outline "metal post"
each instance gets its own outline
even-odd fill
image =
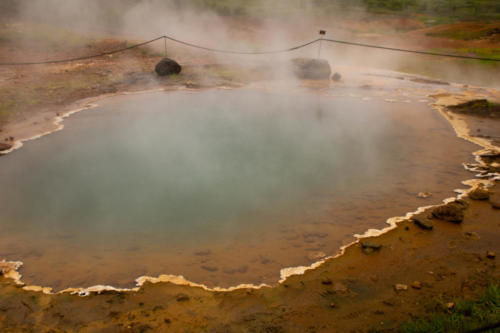
[[[324,30],[320,30],[319,32],[320,36],[318,52],[318,60],[320,57],[321,53],[322,41],[323,37],[326,33],[326,31]]]
[[[166,59],[167,55],[167,40],[166,36],[163,37],[164,41],[164,56]]]

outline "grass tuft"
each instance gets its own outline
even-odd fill
[[[450,311],[440,298],[436,299],[436,309],[435,314],[426,318],[411,319],[401,325],[401,332],[406,333],[434,333],[457,332],[462,332],[478,328],[496,323],[500,321],[500,286],[497,284],[490,284],[486,291],[480,298],[472,300],[458,300]]]

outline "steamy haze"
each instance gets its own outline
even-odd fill
[[[85,1],[81,0],[58,1],[54,0],[35,0],[31,1],[11,1],[9,8],[14,18],[58,26],[62,29],[90,36],[110,36],[140,41],[166,34],[175,38],[204,46],[228,50],[257,51],[282,49],[297,45],[317,38],[319,29],[327,30],[327,38],[331,38],[413,49],[426,49],[425,45],[400,32],[405,30],[425,27],[420,21],[404,17],[394,18],[374,15],[371,6],[378,1],[308,1],[304,0],[284,1],[212,1],[194,0],[190,1],[168,0]],[[423,74],[456,81],[482,80],[493,86],[499,83],[494,79],[483,80],[489,71],[466,62],[459,63],[442,59],[347,46],[329,43],[322,43],[322,58],[328,59],[332,67],[340,66],[375,67],[396,70],[410,71],[421,66]],[[317,44],[291,53],[253,57],[215,54],[191,49],[169,42],[168,47],[170,56],[178,56],[181,63],[203,62],[236,63],[244,65],[265,63],[278,77],[286,73],[275,63],[295,57],[317,57]],[[409,7],[416,8],[422,13],[439,15],[442,5],[425,0],[407,2]],[[152,47],[161,50],[162,46],[160,42]],[[461,9],[457,8],[457,16]]]

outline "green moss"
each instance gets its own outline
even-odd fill
[[[488,29],[471,30],[449,30],[438,32],[433,32],[427,33],[427,36],[448,38],[458,40],[471,40],[478,39],[490,36],[497,33],[500,33],[500,28],[486,28]]]
[[[401,332],[406,333],[421,333],[461,332],[485,326],[500,321],[500,286],[495,283],[489,286],[483,295],[476,299],[468,300],[463,299],[455,301],[455,306],[450,310],[447,305],[440,298],[436,299],[436,304],[434,314],[426,318],[408,320],[401,327]]]

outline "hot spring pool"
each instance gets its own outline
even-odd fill
[[[60,288],[101,284],[129,287],[139,275],[178,274],[194,281],[211,285],[227,286],[245,282],[277,282],[282,267],[310,264],[323,254],[332,254],[355,233],[371,227],[381,227],[386,219],[451,196],[462,180],[470,177],[460,163],[470,160],[474,146],[458,139],[448,123],[425,105],[403,105],[345,97],[325,97],[306,92],[292,95],[251,90],[214,90],[201,92],[167,92],[115,97],[103,101],[99,107],[78,113],[65,121],[65,129],[27,143],[23,148],[0,158],[0,258],[24,261],[23,280],[29,283]],[[417,192],[433,192],[431,199],[417,199]]]

